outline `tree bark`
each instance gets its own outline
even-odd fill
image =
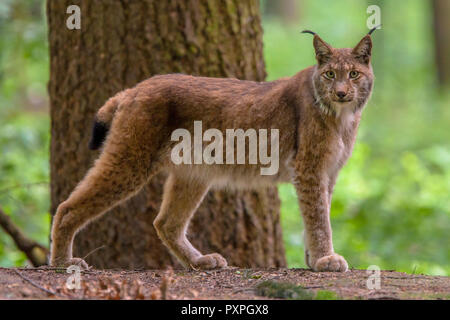
[[[262,34],[258,1],[227,0],[223,1],[176,0],[166,1],[151,0],[129,1],[48,0],[47,5],[51,72],[49,86],[51,110],[51,212],[54,213],[59,203],[65,200],[93,163],[98,154],[87,149],[94,114],[110,96],[153,75],[179,72],[188,74],[218,77],[231,77],[261,81],[266,77],[262,49]],[[279,201],[276,188],[245,192],[210,192],[195,215],[188,233],[194,245],[204,253],[218,252],[227,258],[230,265],[246,267],[281,267],[286,265],[279,218]],[[98,268],[161,268],[169,265],[180,266],[158,239],[152,224],[160,205],[164,176],[160,175],[154,179],[136,196],[89,225],[76,236],[73,255],[83,257],[96,248],[106,246],[85,259]],[[81,30],[66,29],[67,7],[74,4],[81,8]]]
[[[450,86],[450,21],[449,17],[450,13],[450,1],[446,0],[434,0],[433,3],[434,35],[435,39],[435,55],[439,84],[444,87]]]

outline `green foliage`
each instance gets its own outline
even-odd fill
[[[284,299],[293,300],[338,300],[339,296],[335,292],[326,290],[319,290],[315,292],[314,291],[292,283],[269,280],[260,283],[256,286],[255,290],[257,295],[272,298]]]
[[[337,293],[333,291],[325,290],[318,290],[314,299],[317,300],[339,300],[339,297]]]
[[[450,116],[450,94],[437,91],[429,2],[418,0],[402,1],[383,1],[382,14],[383,29],[374,32],[374,70],[377,77],[373,97],[364,113],[358,138],[353,155],[339,176],[332,204],[332,221],[334,233],[335,249],[346,257],[351,267],[362,268],[375,264],[383,268],[409,272],[446,275],[450,274],[450,256],[448,231],[450,227],[450,134],[448,127]],[[47,109],[46,84],[49,76],[48,53],[45,18],[43,12],[44,1],[6,0],[0,2],[0,205],[27,234],[44,244],[48,243],[49,221],[49,119]],[[279,21],[263,18],[265,57],[269,80],[292,75],[315,62],[311,36],[299,32],[305,28],[319,33],[324,40],[337,47],[354,46],[367,31],[365,26],[367,2],[350,0],[331,1],[323,0],[302,0],[301,17],[297,28],[285,28]],[[302,223],[294,188],[289,185],[280,185],[282,204],[282,224],[289,267],[306,267],[303,256]],[[0,230],[0,266],[24,265],[25,257],[17,251],[7,236]],[[316,297],[327,297],[327,293],[321,293]]]
[[[48,145],[49,139],[49,120],[47,115],[34,115],[20,114],[6,115],[2,114],[0,121],[0,206],[27,235],[43,244],[48,244],[48,238],[50,218],[48,213],[49,203],[49,193],[48,189],[49,183]],[[26,259],[24,255],[18,252],[9,237],[0,231],[0,266],[23,265]]]
[[[48,79],[48,52],[44,19],[41,13],[43,1],[20,1],[1,1],[0,6],[0,206],[27,235],[45,245],[48,241],[50,217],[48,213],[49,205],[49,155],[49,116],[45,111],[46,103],[46,83]],[[4,267],[25,264],[26,260],[25,256],[17,250],[10,238],[0,230],[0,266]]]
[[[268,280],[260,283],[256,286],[256,291],[257,295],[264,296],[272,298],[286,299],[299,300],[313,300],[315,295],[313,291],[308,290],[300,286],[287,282],[280,282]]]

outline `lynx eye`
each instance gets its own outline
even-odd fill
[[[335,75],[334,71],[328,70],[330,71],[326,71],[325,74],[326,78],[331,79],[332,79],[336,76]]]
[[[350,72],[349,75],[351,79],[354,79],[358,78],[359,74],[359,73],[358,71],[354,71],[354,70]]]

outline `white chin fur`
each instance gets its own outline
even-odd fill
[[[336,117],[339,117],[348,115],[353,114],[355,103],[354,101],[349,101],[351,102],[332,102],[331,105],[336,114]]]

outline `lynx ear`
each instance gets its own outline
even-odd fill
[[[315,33],[309,30],[305,30],[301,32],[304,33],[309,33],[313,35],[314,35],[313,43],[314,49],[315,47],[316,58],[318,62],[319,66],[320,65],[328,61],[332,55],[332,51],[333,51],[332,47],[324,41]]]
[[[357,45],[356,45],[352,51],[353,54],[361,63],[368,64],[370,63],[372,47],[372,42],[371,37],[369,32]]]
[[[332,47],[324,41],[316,34],[314,37],[313,44],[315,49],[316,57],[317,60],[319,65],[320,65],[328,61],[332,55]]]

